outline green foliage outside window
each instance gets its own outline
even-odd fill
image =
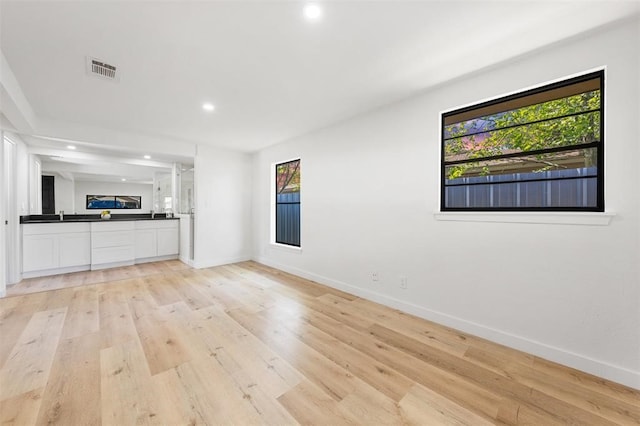
[[[298,192],[300,191],[300,160],[296,160],[285,163],[278,164],[276,167],[276,172],[277,180],[276,184],[277,194],[285,193]]]
[[[601,98],[600,90],[593,90],[584,93],[497,113],[447,125],[444,129],[444,151],[445,163],[478,159],[486,160],[507,154],[521,153],[527,157],[502,158],[489,164],[485,161],[474,161],[454,164],[446,167],[446,179],[455,179],[467,176],[492,174],[506,168],[512,173],[520,166],[528,171],[540,172],[564,167],[560,160],[580,156],[581,168],[595,165],[595,150],[581,150],[578,155],[575,150],[566,150],[564,155],[555,155],[552,162],[548,154],[536,152],[554,148],[579,146],[599,141],[600,136],[601,116],[600,112]]]

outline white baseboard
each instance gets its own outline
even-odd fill
[[[130,260],[114,262],[99,264],[92,264],[91,266],[91,270],[99,270],[118,267],[127,266],[131,266],[135,264],[135,259]]]
[[[135,264],[148,263],[153,262],[170,260],[174,260],[178,259],[178,254],[173,255],[159,256],[147,258],[136,258],[135,260]]]
[[[373,291],[355,286],[301,269],[277,263],[263,257],[256,257],[255,261],[310,280],[344,291],[363,298],[428,320],[522,351],[529,353],[554,362],[592,374],[636,389],[640,389],[640,372],[631,370],[594,359],[540,342],[506,332],[480,324],[420,306]]]
[[[191,266],[197,269],[201,269],[218,266],[234,263],[242,262],[252,260],[252,256],[248,255],[240,255],[240,256],[224,258],[210,259],[199,261],[194,260]]]
[[[181,257],[180,256],[178,260],[179,260],[183,263],[189,265],[187,266],[195,267],[194,265],[194,261],[190,259]]]
[[[22,272],[22,279],[34,278],[39,277],[46,276],[57,275],[76,272],[87,271],[91,269],[91,265],[87,264],[88,265],[84,265],[69,267],[58,268],[52,269],[42,270],[27,272]]]

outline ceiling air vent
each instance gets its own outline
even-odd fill
[[[117,67],[95,58],[87,57],[87,71],[89,75],[113,81],[119,80],[119,75],[117,72]]]

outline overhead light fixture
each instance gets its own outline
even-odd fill
[[[123,182],[127,180],[124,178],[122,178],[121,181],[123,181]]]
[[[76,148],[76,146],[72,145],[67,145],[67,148],[71,150],[75,150]]]
[[[317,20],[321,18],[322,16],[322,11],[321,7],[317,4],[315,3],[308,3],[304,8],[304,14],[308,21],[309,20]]]
[[[210,112],[214,111],[215,107],[212,103],[207,103],[209,102],[202,104],[202,107],[205,111]]]
[[[151,159],[151,156],[149,155],[144,155],[144,159]]]

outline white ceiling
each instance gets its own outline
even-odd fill
[[[42,170],[44,174],[57,173],[67,180],[152,184],[155,177],[170,175],[174,163],[180,163],[183,170],[187,170],[193,167],[193,158],[187,156],[167,155],[154,153],[149,159],[143,158],[145,154],[120,147],[100,146],[81,142],[37,137],[26,135],[21,135],[21,139],[29,145],[30,152],[39,156],[42,162]],[[66,147],[70,145],[74,147],[73,151]]]
[[[310,23],[303,18],[304,1],[18,1],[0,1],[0,47],[36,117],[48,125],[30,132],[64,139],[66,130],[76,126],[119,134],[122,146],[138,137],[227,147],[250,152],[312,131],[344,119],[412,95],[446,81],[629,16],[638,12],[640,3],[616,1],[327,1],[320,2],[324,11],[323,19]],[[118,66],[120,82],[111,82],[89,77],[85,71],[85,58],[89,55]],[[214,113],[205,113],[200,106],[207,100],[217,105]]]

